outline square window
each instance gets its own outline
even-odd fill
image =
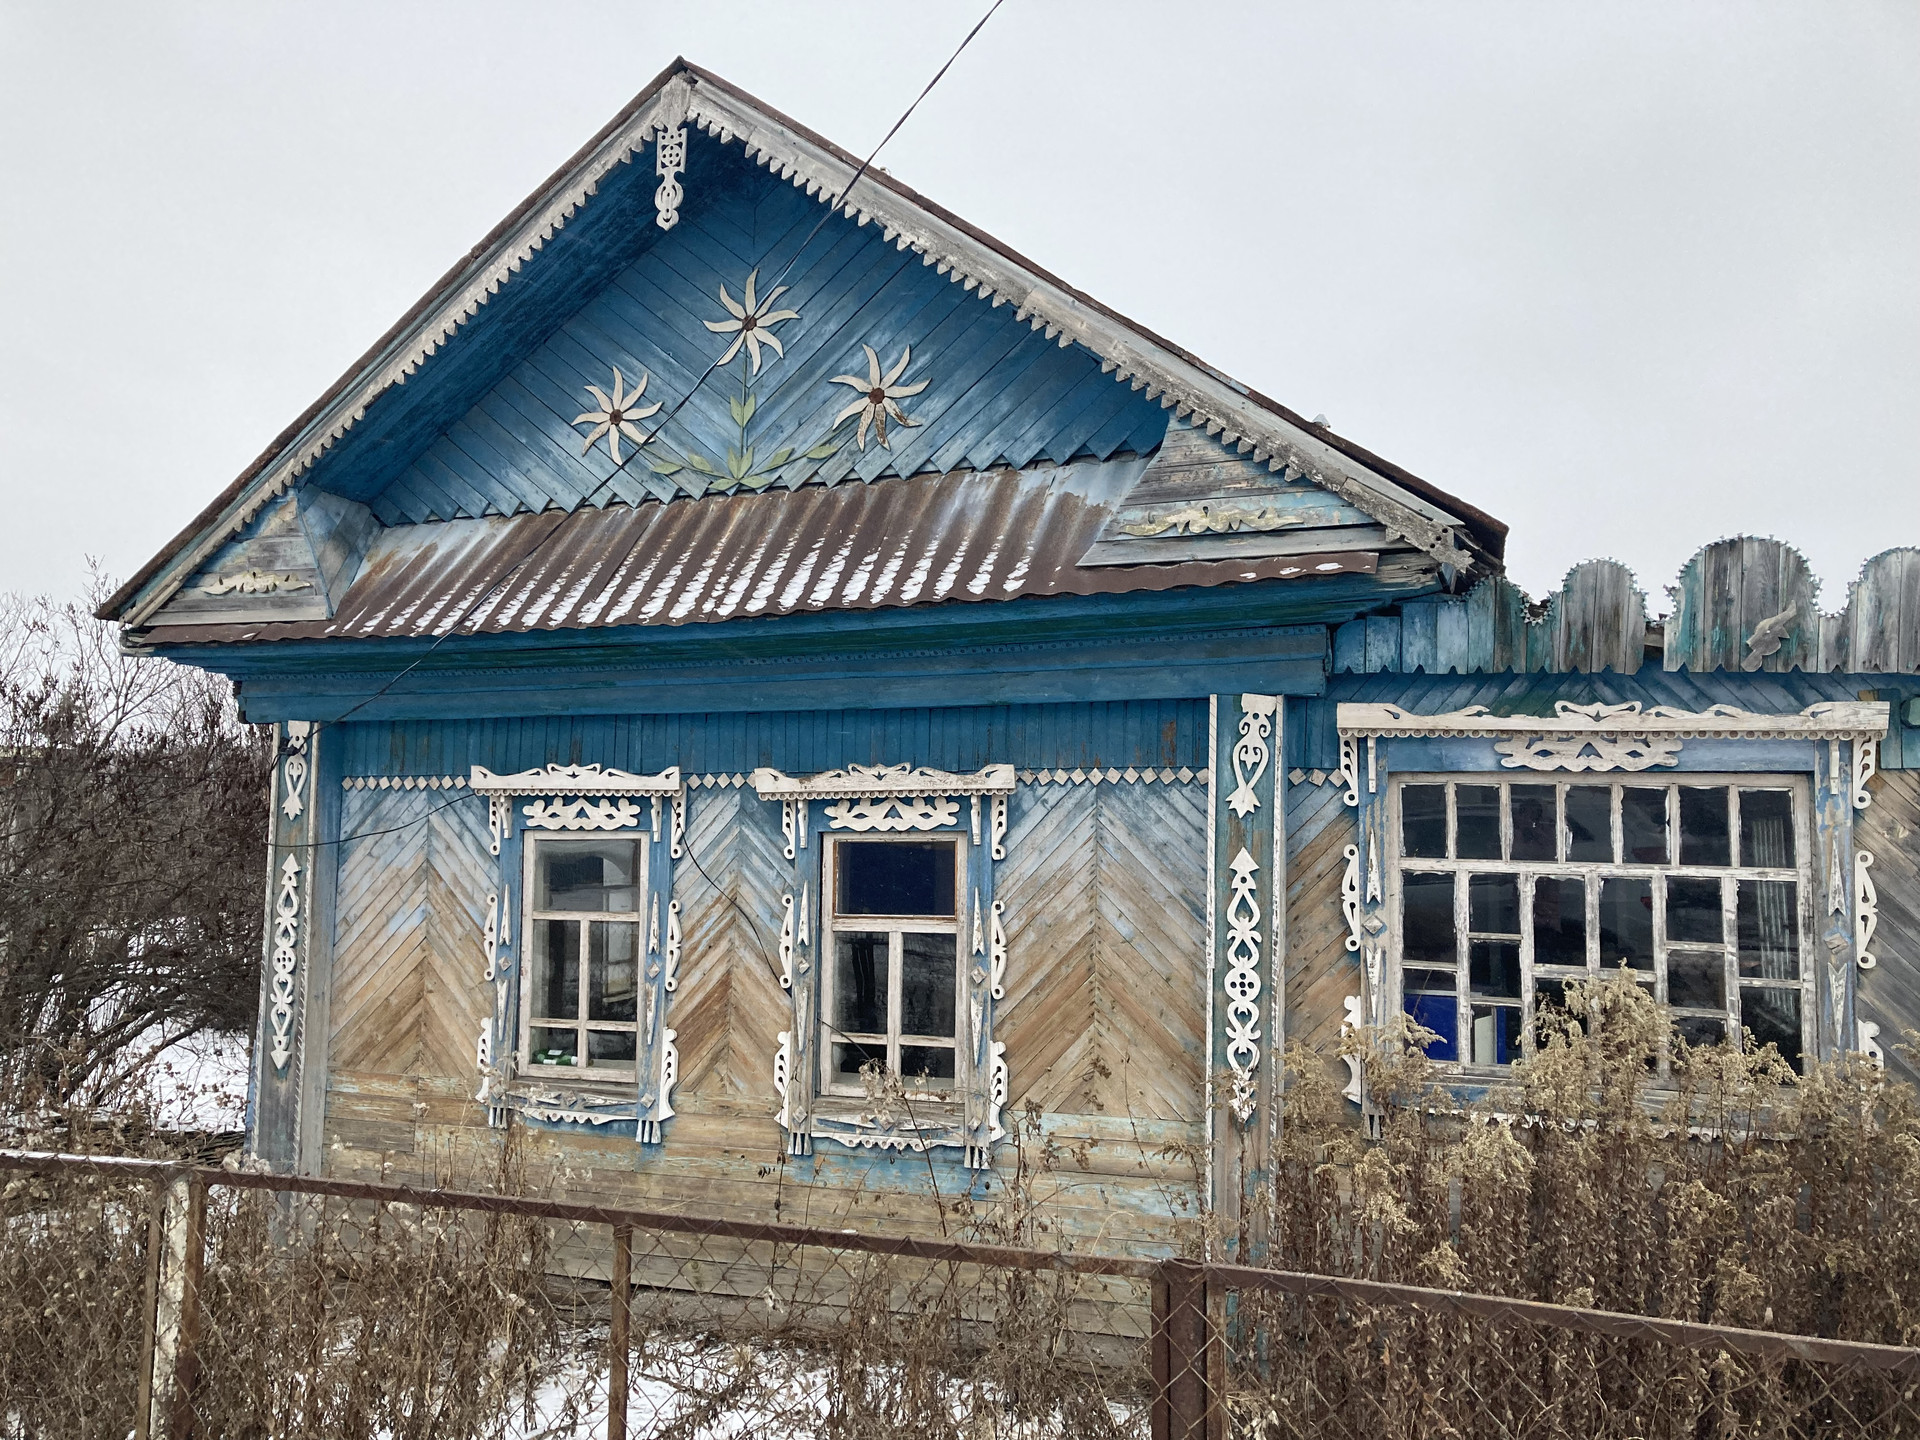
[[[1471,992],[1476,996],[1518,999],[1521,994],[1520,948],[1517,942],[1476,940],[1471,942],[1469,954],[1469,979]]]
[[[1725,944],[1722,904],[1722,883],[1716,879],[1671,877],[1667,882],[1666,911],[1666,938],[1670,944]]]
[[[1408,785],[1401,789],[1402,853],[1406,857],[1445,859],[1447,855],[1446,787],[1442,785]]]
[[[1754,868],[1790,869],[1796,864],[1791,792],[1780,790],[1742,790],[1739,795],[1741,842],[1741,865]]]
[[[916,916],[951,918],[955,916],[955,845],[951,842],[884,842],[838,841],[835,847],[836,880],[835,913],[845,916]]]
[[[1425,1052],[1429,1059],[1452,1062],[1458,1060],[1458,1010],[1453,994],[1407,994],[1404,999],[1404,1011],[1413,1022],[1435,1033],[1438,1038],[1427,1043]]]
[[[1500,831],[1500,791],[1497,785],[1460,785],[1455,788],[1456,803],[1457,859],[1502,859]]]
[[[1491,1007],[1475,1005],[1472,1010],[1471,1035],[1473,1064],[1487,1066],[1508,1065],[1522,1058],[1522,1010],[1518,1007]]]
[[[1725,956],[1719,951],[1675,951],[1668,958],[1668,1003],[1676,1007],[1725,1010],[1726,1003]]]
[[[1469,877],[1469,929],[1476,933],[1519,937],[1519,885],[1517,876],[1496,874],[1474,874]]]

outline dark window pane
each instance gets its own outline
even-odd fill
[[[1801,993],[1796,989],[1761,987],[1743,987],[1741,991],[1741,1024],[1751,1032],[1755,1048],[1772,1043],[1786,1061],[1797,1071],[1802,1068],[1801,1029]]]
[[[908,934],[902,936],[901,1033],[922,1036],[950,1036],[954,1034],[955,1012],[956,963],[955,937],[950,934]]]
[[[1417,858],[1446,858],[1446,793],[1444,785],[1406,785],[1401,790],[1403,856]]]
[[[1472,1063],[1483,1065],[1507,1065],[1521,1058],[1522,1012],[1518,1006],[1493,1008],[1475,1005],[1472,1011]]]
[[[1427,962],[1453,966],[1457,961],[1453,911],[1454,881],[1451,875],[1414,873],[1405,875],[1402,882],[1402,955],[1404,963],[1413,964]]]
[[[840,1031],[857,1034],[882,1034],[886,1031],[890,957],[888,935],[881,933],[836,933],[831,1023]]]
[[[1431,1060],[1455,1061],[1459,1058],[1457,1041],[1458,1019],[1457,1005],[1452,996],[1410,994],[1404,997],[1404,1011],[1416,1024],[1436,1033],[1439,1038],[1428,1043],[1425,1053]]]
[[[1469,927],[1470,931],[1517,936],[1519,932],[1519,910],[1518,877],[1509,875],[1474,875],[1469,877]]]
[[[1456,857],[1464,859],[1501,859],[1499,787],[1486,785],[1457,785],[1455,794],[1456,812]]]
[[[535,1018],[572,1019],[578,1017],[580,928],[577,922],[565,920],[537,921],[532,928],[534,941],[530,978],[530,1011]]]
[[[1627,787],[1621,791],[1621,810],[1623,863],[1668,864],[1668,792],[1665,788]]]
[[[1725,967],[1723,954],[1715,952],[1673,952],[1668,956],[1668,996],[1670,1004],[1677,1007],[1721,1009],[1725,1004]]]
[[[1451,996],[1455,993],[1455,973],[1451,970],[1419,969],[1405,969],[1402,973],[1402,988],[1405,993],[1439,993]]]
[[[952,1047],[903,1045],[901,1049],[901,1073],[909,1085],[925,1089],[948,1090],[952,1088],[955,1069],[955,1053]]]
[[[1776,790],[1742,790],[1739,795],[1741,819],[1741,865],[1759,868],[1791,868],[1795,863],[1791,792]]]
[[[568,840],[540,842],[537,849],[535,909],[546,910],[634,913],[638,911],[639,843],[632,840]]]
[[[578,1038],[576,1030],[539,1027],[532,1029],[530,1040],[530,1057],[534,1065],[572,1065],[576,1063]]]
[[[588,1036],[588,1065],[633,1065],[636,1054],[636,1035],[632,1032],[611,1032],[589,1031]]]
[[[955,914],[955,847],[950,843],[839,842],[835,855],[838,884],[837,912],[842,915],[932,916],[949,918]]]
[[[1743,977],[1796,981],[1800,975],[1796,885],[1790,881],[1738,881],[1737,922],[1739,972]]]
[[[1534,960],[1536,964],[1582,966],[1586,965],[1585,881],[1570,877],[1541,877],[1535,881],[1533,909]]]
[[[1566,795],[1566,819],[1568,835],[1567,859],[1572,862],[1611,862],[1613,858],[1611,831],[1612,790],[1609,786],[1569,786]]]
[[[1472,994],[1517,999],[1521,995],[1519,943],[1510,941],[1471,941],[1469,949],[1469,980]]]
[[[1666,884],[1666,938],[1671,943],[1697,943],[1724,944],[1721,881],[1710,879],[1669,877]]]
[[[857,1085],[861,1083],[860,1070],[870,1061],[884,1069],[886,1061],[886,1042],[877,1040],[871,1042],[837,1041],[830,1046],[830,1077],[836,1083]]]
[[[1681,1016],[1674,1019],[1672,1027],[1682,1041],[1695,1048],[1708,1047],[1722,1043],[1725,1036],[1724,1022],[1704,1017]]]
[[[638,926],[634,924],[602,921],[589,924],[588,1019],[632,1022],[636,1019]]]
[[[1724,787],[1681,787],[1680,795],[1681,864],[1689,866],[1727,866],[1730,862],[1730,845],[1728,811],[1728,790]]]
[[[1544,1010],[1550,1009],[1564,1011],[1566,1007],[1565,985],[1568,977],[1537,977],[1535,984],[1535,1000],[1536,1018]]]
[[[1650,971],[1654,968],[1652,879],[1610,877],[1602,880],[1599,907],[1600,962],[1603,969],[1614,969],[1624,964],[1635,969]]]
[[[1558,858],[1556,847],[1556,790],[1554,786],[1514,784],[1511,788],[1512,826],[1512,858],[1517,861],[1552,861]]]

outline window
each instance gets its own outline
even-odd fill
[[[1673,1013],[1675,1029],[1693,1044],[1712,1044],[1745,1027],[1799,1068],[1812,1002],[1804,957],[1807,866],[1806,788],[1797,778],[1699,776],[1658,780],[1525,781],[1500,777],[1401,777],[1394,784],[1393,931],[1403,1007],[1408,1015],[1440,1037],[1428,1047],[1434,1059],[1503,1067],[1533,1050],[1536,1017],[1563,998],[1565,983],[1625,966]]]
[[[644,841],[629,838],[588,840],[533,838],[529,843],[528,971],[522,994],[521,1062],[534,1069],[569,1067],[587,1076],[632,1077],[636,1053],[636,1009],[644,880]]]
[[[957,895],[961,848],[956,840],[833,840],[828,843],[825,894],[832,899],[827,918],[830,945],[822,1008],[822,1086],[828,1093],[863,1094],[860,1069],[875,1060],[916,1089],[950,1093],[955,1089],[958,961]]]

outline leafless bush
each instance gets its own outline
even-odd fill
[[[154,1054],[202,1029],[244,1030],[251,1022],[260,946],[268,749],[262,733],[239,724],[226,686],[204,673],[119,652],[113,628],[90,617],[105,582],[96,577],[90,596],[75,602],[0,596],[0,1116],[31,1117],[104,1107],[126,1110]]]

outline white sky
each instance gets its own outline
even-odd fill
[[[1920,3],[1702,3],[1079,3],[1009,0],[881,159],[892,172],[1075,284],[1232,374],[1510,522],[1510,573],[1539,596],[1579,559],[1608,554],[1633,566],[1653,603],[1696,547],[1728,533],[1776,534],[1804,550],[1835,610],[1866,556],[1920,537]],[[161,546],[457,258],[679,52],[861,154],[877,140],[986,5],[410,3],[0,3],[0,589],[76,591],[89,553],[122,577]]]

